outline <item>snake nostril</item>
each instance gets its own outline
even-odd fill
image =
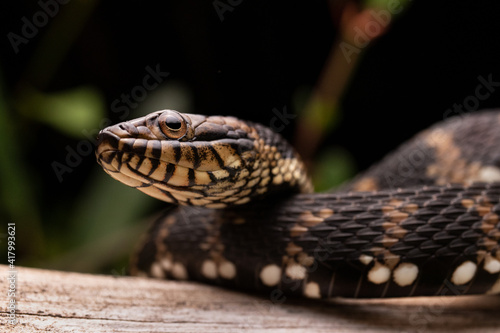
[[[136,136],[140,134],[138,128],[129,122],[124,122],[114,126],[116,126],[119,129],[126,132],[128,135],[132,136]]]

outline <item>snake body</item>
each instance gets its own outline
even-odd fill
[[[114,178],[159,199],[179,206],[170,209],[153,224],[132,261],[132,273],[160,278],[192,279],[234,288],[267,292],[274,300],[289,294],[312,298],[345,297],[387,297],[500,293],[500,149],[500,112],[493,110],[450,119],[425,130],[335,193],[312,193],[312,187],[300,157],[282,137],[264,126],[230,117],[191,115],[165,109],[138,119],[109,127],[100,132],[96,156],[103,169]]]

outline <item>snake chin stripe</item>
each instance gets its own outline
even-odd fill
[[[161,110],[137,119],[111,126],[100,132],[96,151],[97,161],[110,176],[155,198],[179,205],[164,213],[151,227],[131,262],[131,272],[137,275],[163,279],[192,280],[271,295],[286,294],[314,299],[336,297],[368,298],[481,294],[500,294],[500,148],[500,110],[489,110],[446,120],[423,131],[336,191],[315,194],[302,161],[295,151],[280,135],[261,125],[231,117],[184,114],[171,110]]]

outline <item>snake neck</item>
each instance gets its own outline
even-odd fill
[[[259,124],[252,124],[257,133],[257,138],[254,143],[255,150],[259,152],[253,167],[256,171],[261,173],[262,182],[269,183],[269,192],[278,192],[282,191],[300,193],[312,193],[314,189],[305,165],[301,158],[294,148],[280,135],[268,128]]]
[[[176,204],[202,206],[213,208],[223,208],[247,203],[256,198],[262,198],[279,193],[305,193],[312,192],[313,188],[304,164],[296,152],[283,137],[264,126],[232,117],[210,116],[183,114],[170,110],[162,110],[140,118],[108,127],[100,132],[96,152],[98,162],[109,175],[122,182],[160,200]]]

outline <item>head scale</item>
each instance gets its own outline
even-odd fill
[[[259,196],[282,187],[294,188],[304,191],[310,190],[309,183],[302,164],[291,147],[279,135],[260,125],[247,122],[232,117],[206,116],[180,113],[172,110],[162,110],[140,118],[108,127],[99,133],[96,155],[99,164],[114,178],[147,194],[164,201],[179,204],[222,208],[229,205],[246,203],[254,196]]]

